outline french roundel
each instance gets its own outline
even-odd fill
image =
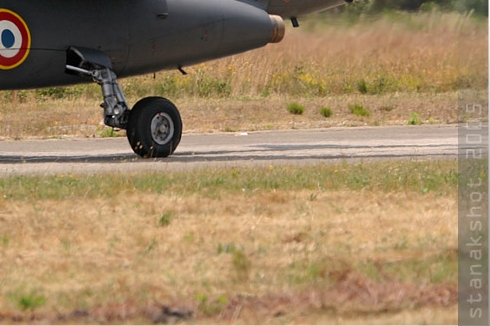
[[[9,10],[0,8],[0,69],[6,70],[8,69],[12,69],[22,64],[29,54],[31,43],[31,36],[27,25],[21,17],[15,13]]]

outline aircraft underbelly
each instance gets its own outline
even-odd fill
[[[131,29],[131,42],[128,63],[123,75],[131,75],[144,72],[153,72],[164,69],[176,68],[252,49],[266,45],[270,41],[271,22],[268,14],[264,11],[252,6],[236,1],[209,0],[205,1],[197,0],[167,0],[168,8],[168,15],[159,19],[149,19],[143,24],[133,22]],[[137,36],[150,33],[151,37],[143,38]]]

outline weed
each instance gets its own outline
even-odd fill
[[[406,236],[404,236],[401,241],[395,244],[394,249],[397,250],[406,250],[408,247],[408,241]]]
[[[237,132],[238,130],[234,128],[228,126],[224,128],[224,132]]]
[[[47,98],[60,99],[66,96],[67,95],[70,88],[62,87],[54,87],[52,88],[44,88],[36,90],[37,96],[41,99]]]
[[[39,307],[45,304],[46,300],[47,299],[43,296],[36,296],[35,294],[31,294],[26,296],[22,296],[19,301],[19,306],[24,310],[29,310],[33,311],[34,309]]]
[[[264,97],[265,98],[271,95],[270,89],[267,87],[263,89],[261,93],[261,97]]]
[[[195,236],[193,232],[186,234],[183,236],[183,238],[186,242],[190,243],[194,242],[195,238]]]
[[[71,242],[67,239],[62,239],[60,240],[63,250],[68,254],[69,254],[71,247]]]
[[[215,96],[220,97],[228,97],[231,93],[231,86],[225,81],[220,80],[211,76],[205,75],[202,79],[197,81],[198,93],[199,97],[207,98]]]
[[[350,112],[357,116],[368,117],[370,116],[370,112],[361,105],[357,104],[349,104],[348,107]]]
[[[384,75],[383,75],[378,78],[377,78],[374,89],[371,93],[376,94],[380,94],[384,92],[387,89],[388,85],[388,77]]]
[[[156,240],[157,239],[152,239],[151,243],[149,244],[145,250],[145,254],[147,254],[151,252],[156,247],[158,243]]]
[[[166,227],[166,226],[170,225],[170,223],[172,219],[172,213],[170,212],[165,212],[160,218],[158,222],[158,225],[162,227]]]
[[[327,118],[332,116],[333,112],[332,109],[325,107],[324,107],[320,109],[320,114],[325,117]]]
[[[309,200],[310,201],[316,201],[318,198],[318,194],[312,193],[311,195],[310,193]]]
[[[222,311],[229,301],[227,297],[222,295],[218,296],[215,300],[209,300],[209,296],[203,293],[199,293],[195,295],[195,298],[198,302],[198,308],[203,314],[208,315],[213,315],[218,313]]]
[[[220,243],[218,245],[217,252],[218,254],[225,253],[233,253],[237,250],[238,246],[234,243],[228,243],[224,245]]]
[[[2,238],[2,243],[4,246],[8,246],[9,242],[9,239],[7,235],[4,235]]]
[[[457,266],[458,262],[457,255],[446,249],[447,250],[441,250],[438,254],[427,257],[423,259],[408,258],[395,263],[391,262],[384,264],[383,267],[384,272],[389,275],[400,281],[407,282],[418,282],[422,279],[426,280],[431,283],[444,283],[457,282]]]
[[[195,295],[195,299],[198,301],[198,305],[201,306],[206,306],[208,301],[208,296],[206,294],[202,293],[198,293]]]
[[[328,273],[327,269],[323,263],[313,263],[307,267],[306,276],[310,279],[314,281],[328,277]]]
[[[32,313],[36,308],[43,306],[47,300],[44,295],[39,295],[36,291],[32,291],[28,294],[24,294],[18,293],[9,295],[10,300],[14,302],[21,309],[25,311],[29,309]]]
[[[99,127],[97,133],[99,137],[105,138],[120,137],[121,135],[118,131],[120,130],[115,129],[112,127]]]
[[[363,94],[364,94],[368,93],[367,84],[365,80],[363,79],[359,81],[358,80],[357,87],[358,91]]]
[[[290,114],[297,115],[302,115],[304,112],[305,111],[304,106],[301,105],[295,102],[293,102],[287,106],[287,110]]]
[[[408,121],[408,125],[421,125],[422,123],[421,119],[420,119],[418,114],[414,112],[413,112],[410,117]]]
[[[242,250],[237,250],[233,252],[232,260],[232,264],[233,268],[236,278],[237,281],[247,281],[249,278],[250,273],[252,264],[245,254]]]
[[[178,91],[179,87],[178,82],[178,78],[174,75],[169,75],[165,77],[164,77],[159,86],[160,86],[159,93],[162,94],[167,94],[164,96],[167,96],[176,95]]]

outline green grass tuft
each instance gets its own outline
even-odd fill
[[[368,117],[370,116],[370,112],[361,105],[357,104],[349,104],[348,107],[350,112],[357,116]]]
[[[302,115],[304,112],[305,111],[304,106],[301,105],[295,102],[293,102],[287,106],[287,110],[290,114],[297,115]]]
[[[158,221],[158,225],[164,227],[169,226],[172,219],[172,214],[171,212],[167,212],[163,214],[162,215]]]
[[[334,114],[333,113],[332,109],[324,107],[322,108],[321,108],[319,112],[320,112],[320,114],[326,118],[330,117]]]
[[[367,94],[368,92],[367,84],[365,80],[363,79],[359,81],[358,80],[357,87],[358,91],[362,94]]]
[[[41,307],[46,303],[47,299],[44,295],[39,295],[36,291],[32,291],[28,293],[20,293],[20,290],[18,293],[14,293],[9,295],[9,299],[14,303],[21,309],[24,311],[29,311],[33,312],[37,308]]]
[[[418,114],[414,112],[413,112],[410,117],[408,121],[408,125],[421,125],[422,123],[421,119],[420,119]]]

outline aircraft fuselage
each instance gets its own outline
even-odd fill
[[[24,0],[14,0],[1,3],[0,14],[0,22],[3,12],[4,22],[14,21],[8,25],[0,23],[1,43],[0,48],[0,89],[17,89],[71,84],[80,82],[80,77],[64,73],[68,48],[72,46],[95,49],[107,54],[111,61],[113,71],[120,77],[153,72],[164,69],[175,68],[260,47],[271,41],[271,20],[267,12],[239,1],[207,0],[137,0],[44,0],[40,1]],[[29,38],[29,47],[27,55],[21,62],[12,63],[12,55],[7,52],[9,46],[14,46],[14,36],[17,41],[21,38],[26,45],[25,38]]]

